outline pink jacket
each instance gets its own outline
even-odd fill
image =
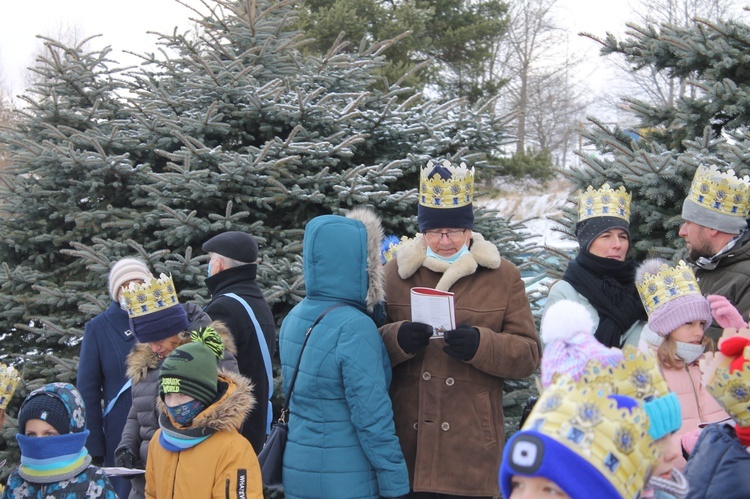
[[[680,402],[683,422],[681,427],[672,438],[672,445],[679,446],[682,435],[698,430],[699,423],[711,423],[730,418],[727,414],[701,383],[701,372],[698,366],[698,361],[695,362],[681,369],[669,369],[662,367],[662,372],[670,390],[678,395]],[[675,467],[681,471],[685,468],[686,462],[680,450],[680,456],[675,463]],[[656,352],[656,347],[648,345],[649,348]],[[644,341],[640,343],[642,349]]]

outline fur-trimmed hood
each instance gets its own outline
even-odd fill
[[[126,360],[127,369],[126,374],[133,383],[137,383],[144,379],[148,371],[158,368],[161,364],[162,360],[159,356],[153,353],[147,343],[137,343],[132,349]],[[209,325],[219,333],[223,341],[225,350],[235,356],[237,352],[234,340],[230,332],[222,322],[218,321],[214,321]],[[190,332],[186,331],[179,333],[179,342],[178,347],[190,342]]]
[[[239,431],[247,415],[257,404],[253,392],[253,385],[249,379],[239,374],[225,371],[219,371],[220,398],[213,403],[196,417],[190,427],[178,427],[168,416],[163,400],[158,396],[157,403],[160,425],[164,428],[189,436],[201,436],[221,431]]]
[[[501,259],[498,248],[493,244],[485,240],[482,235],[476,232],[472,232],[472,242],[468,253],[460,257],[454,263],[449,263],[442,260],[427,256],[427,246],[422,234],[417,234],[414,238],[404,242],[399,246],[395,256],[399,275],[402,279],[408,279],[422,266],[443,275],[436,286],[438,290],[447,291],[461,278],[474,273],[479,266],[491,269],[500,268]]]
[[[368,208],[356,208],[345,216],[327,215],[316,217],[307,224],[303,240],[303,265],[307,297],[332,301],[341,301],[372,312],[375,306],[384,300],[384,292],[380,246],[383,235],[379,217]]]

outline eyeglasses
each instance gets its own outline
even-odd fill
[[[428,241],[432,243],[440,241],[444,235],[453,240],[459,240],[465,233],[466,229],[454,229],[452,230],[446,230],[442,231],[436,230],[430,230],[423,232],[424,236]]]

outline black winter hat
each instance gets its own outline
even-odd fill
[[[24,402],[18,416],[18,425],[19,433],[25,434],[25,428],[28,421],[34,419],[38,419],[46,422],[55,428],[60,435],[67,434],[70,432],[70,417],[64,403],[57,397],[42,393],[31,398]]]
[[[208,240],[202,245],[202,249],[208,253],[212,252],[237,261],[247,263],[252,263],[256,261],[258,256],[258,245],[255,239],[250,235],[246,233],[238,231],[229,231],[217,235]]]

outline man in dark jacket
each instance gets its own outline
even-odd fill
[[[276,329],[272,312],[256,280],[258,245],[253,237],[243,232],[230,231],[215,236],[204,243],[201,248],[211,255],[205,284],[213,297],[205,309],[212,319],[225,323],[234,338],[237,349],[237,359],[240,373],[252,380],[257,403],[243,424],[242,433],[251,443],[256,453],[260,452],[270,429],[271,409],[269,399],[272,394],[273,381],[271,362],[275,351]]]
[[[726,297],[739,311],[746,321],[750,310],[750,237],[746,220],[750,212],[750,182],[747,177],[737,178],[732,171],[720,172],[714,167],[708,168],[701,166],[697,170],[688,195],[683,204],[682,215],[684,222],[679,231],[679,236],[685,239],[689,261],[696,266],[695,272],[702,294],[716,294]],[[705,333],[716,342],[721,334],[722,328],[715,322]]]

